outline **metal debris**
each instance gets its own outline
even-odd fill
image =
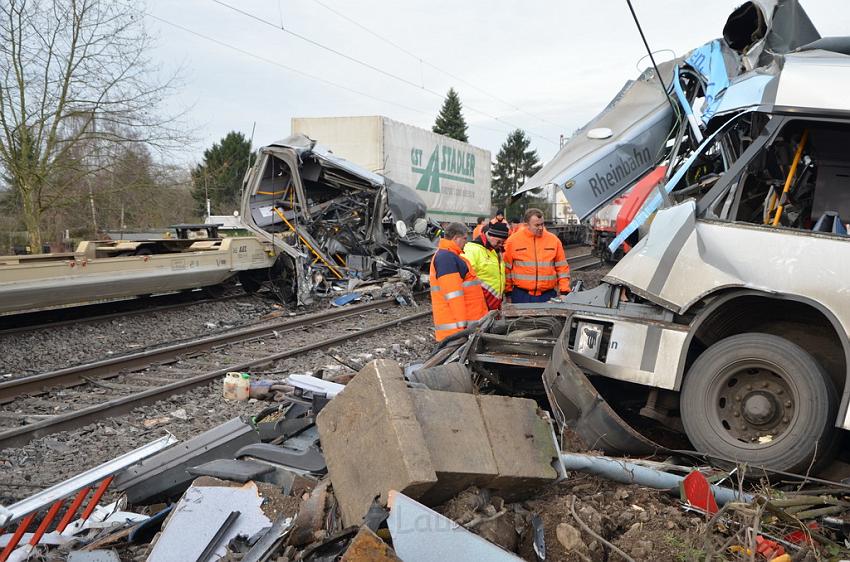
[[[662,490],[673,490],[678,494],[680,484],[684,481],[685,477],[638,465],[623,459],[575,453],[561,453],[561,459],[566,469],[580,471],[598,475],[610,480],[627,484],[636,484]],[[718,504],[722,505],[729,502],[740,501],[749,502],[753,500],[753,496],[749,494],[742,494],[736,490],[714,485],[710,487]]]
[[[391,276],[408,285],[420,283],[420,267],[435,252],[439,226],[427,219],[425,203],[414,190],[342,159],[304,135],[295,135],[260,149],[256,163],[246,175],[242,211],[242,222],[262,239],[272,242],[281,252],[276,273],[281,277],[278,285],[285,298],[307,305],[316,296],[330,296],[339,290],[348,292],[361,283]]]
[[[149,562],[179,560],[196,560],[213,540],[217,538],[211,559],[217,560],[226,554],[226,545],[231,539],[240,534],[252,535],[265,527],[270,527],[272,523],[265,515],[260,507],[263,500],[255,484],[251,482],[239,488],[220,486],[203,486],[193,485],[188,488],[164,524],[163,530],[148,558]],[[239,511],[239,516],[219,535],[220,530],[234,511]]]
[[[252,425],[239,418],[235,418],[187,441],[153,456],[124,470],[116,479],[116,485],[118,489],[125,492],[130,503],[141,503],[167,500],[180,495],[191,483],[194,477],[187,472],[188,467],[197,466],[207,461],[230,456],[243,446],[260,441],[259,437]]]

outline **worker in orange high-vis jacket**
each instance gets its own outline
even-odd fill
[[[563,246],[559,238],[545,229],[543,213],[540,209],[530,208],[524,213],[524,226],[505,241],[504,258],[506,273],[506,293],[511,303],[535,303],[546,302],[559,294],[567,294],[570,290],[570,272]]]
[[[483,216],[479,216],[477,219],[477,223],[473,230],[472,236],[472,240],[475,240],[479,238],[484,229],[487,224],[487,219]]]
[[[488,311],[480,281],[468,261],[460,255],[467,239],[468,231],[466,226],[460,223],[451,223],[445,228],[444,237],[440,240],[438,250],[433,257],[430,266],[430,291],[436,340],[441,341],[451,335],[464,329],[472,323],[482,318]]]
[[[523,224],[518,216],[510,219],[509,223],[509,235],[512,235],[523,227]]]
[[[508,223],[505,217],[505,210],[502,208],[497,209],[494,217],[490,220],[488,224],[503,223],[508,224]]]

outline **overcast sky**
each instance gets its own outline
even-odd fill
[[[234,129],[250,135],[255,122],[254,147],[288,136],[291,117],[378,115],[430,129],[449,86],[459,90],[472,143],[495,154],[509,131],[517,127],[526,130],[544,162],[556,153],[560,134],[568,135],[599,112],[628,79],[636,77],[646,64],[645,51],[624,0],[521,2],[414,0],[395,2],[367,0],[148,0],[146,25],[158,39],[152,56],[166,73],[181,66],[184,85],[173,105],[188,109],[188,120],[198,131],[199,142],[177,158],[182,161],[197,161],[204,148]],[[632,0],[653,51],[670,50],[678,56],[722,34],[723,23],[741,0]],[[850,11],[845,0],[809,0],[802,3],[822,36],[850,35]],[[307,42],[315,41],[380,70],[374,70]],[[226,3],[250,14],[241,14],[221,4]],[[278,29],[281,25],[305,40]],[[670,52],[659,54],[660,59],[672,58]],[[383,38],[375,37],[357,23]]]

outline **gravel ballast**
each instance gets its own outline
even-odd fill
[[[257,322],[263,315],[280,308],[273,300],[259,296],[246,296],[214,303],[199,303],[150,313],[54,327],[48,327],[16,334],[0,334],[0,348],[3,354],[0,376],[7,378],[50,371],[134,351],[166,342],[174,338],[181,339],[211,334],[225,329]]]
[[[0,453],[0,504],[9,504],[170,432],[183,441],[237,416],[256,414],[270,403],[260,401],[234,402],[223,399],[221,379],[205,386],[135,410],[129,415],[106,419],[73,431],[61,432],[33,441],[23,447],[3,449]],[[278,362],[274,367],[256,375],[256,379],[281,380],[290,373],[315,373],[321,369],[341,374],[360,368],[374,358],[389,358],[407,364],[427,355],[434,347],[430,318],[426,317],[376,333]],[[411,314],[423,308],[399,307],[389,317]]]

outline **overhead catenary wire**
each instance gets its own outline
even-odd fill
[[[355,20],[329,6],[320,0],[313,0],[313,2],[341,18],[347,21],[371,35],[425,65],[453,79],[458,81],[483,94],[519,112],[536,119],[543,123],[546,123],[562,129],[567,129],[565,127],[522,109],[514,104],[472,83],[467,80],[426,60],[404,47]]]
[[[673,101],[657,65],[654,55],[649,46],[641,25],[632,5],[631,0],[625,0],[628,6],[632,16],[640,35],[657,76],[660,84],[667,100],[674,112],[674,114],[678,113],[678,109]]]
[[[380,74],[437,97],[443,100],[443,94],[366,62],[291,30],[276,24],[263,18],[220,0],[210,0],[213,2],[244,16],[292,36],[316,47],[325,50],[349,61],[369,69]],[[530,129],[524,128],[475,107],[465,104],[467,109],[514,129],[526,130],[531,135],[556,145],[560,143]]]
[[[416,108],[376,96],[292,67],[249,51],[165,19],[150,13],[146,11],[145,15],[162,23],[241,54],[273,65],[285,70],[345,91],[376,101],[392,105],[410,111],[419,115],[431,115],[431,111]],[[469,127],[504,134],[503,130],[496,129],[478,124],[470,124]]]
[[[672,110],[676,120],[676,124],[672,130],[677,131],[683,117],[679,108],[674,102],[661,74],[655,59],[654,54],[649,45],[632,4],[631,0],[626,0],[629,9],[654,69],[663,93]],[[664,187],[665,182],[659,182],[656,187],[665,204],[670,204],[670,199],[669,194]],[[674,152],[678,152],[680,143],[684,134],[684,130],[680,130],[674,145]],[[665,180],[668,179],[674,163],[671,157],[665,176]],[[673,80],[678,79],[674,75]],[[668,141],[670,137],[671,132],[668,136]],[[662,150],[666,143],[662,146]]]
[[[383,103],[389,104],[420,114],[428,114],[428,111],[415,108],[390,100],[381,98],[373,95],[294,68],[274,60],[249,51],[165,19],[150,13],[146,12],[147,16],[160,22],[198,37],[239,53],[273,65],[288,71],[361,96]]]

